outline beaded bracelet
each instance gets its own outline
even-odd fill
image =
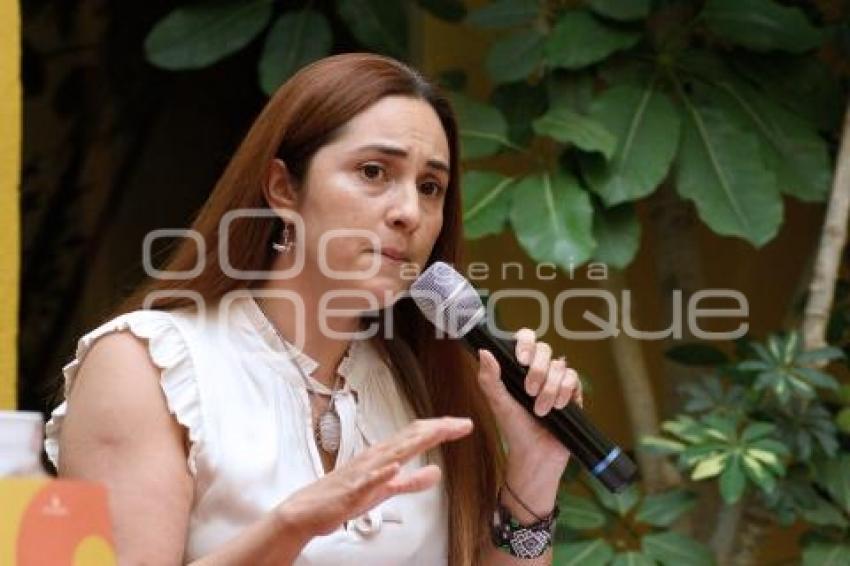
[[[546,552],[553,542],[556,522],[560,510],[557,503],[547,517],[540,518],[532,511],[515,495],[508,485],[504,485],[507,489],[520,504],[532,515],[538,520],[531,525],[523,526],[511,515],[510,511],[501,503],[501,487],[497,496],[497,505],[491,527],[491,533],[493,544],[518,558],[537,558]]]

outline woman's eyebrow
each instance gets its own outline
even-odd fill
[[[361,146],[352,151],[355,153],[370,150],[378,151],[387,155],[398,157],[408,157],[408,152],[401,148],[383,144],[366,144],[368,145]],[[425,163],[430,167],[442,171],[448,174],[450,173],[449,165],[440,160],[430,159]]]

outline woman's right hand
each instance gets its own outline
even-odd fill
[[[417,420],[408,425],[391,438],[370,447],[314,482],[295,492],[280,504],[276,510],[287,526],[294,529],[306,539],[331,533],[346,521],[366,512],[381,502],[397,494],[422,491],[434,486],[441,479],[441,469],[433,463],[408,474],[400,471],[403,464],[416,455],[427,451],[443,442],[455,440],[469,434],[473,429],[472,420],[465,418],[443,417]]]

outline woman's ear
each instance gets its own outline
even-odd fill
[[[264,186],[264,196],[270,208],[276,209],[281,208],[295,209],[298,202],[298,195],[295,182],[288,170],[286,165],[280,158],[276,158],[270,161]]]

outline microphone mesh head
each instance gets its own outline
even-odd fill
[[[445,262],[435,262],[424,271],[410,287],[410,295],[425,317],[440,330],[454,338],[460,338],[485,316],[485,309],[477,292],[467,279]]]

